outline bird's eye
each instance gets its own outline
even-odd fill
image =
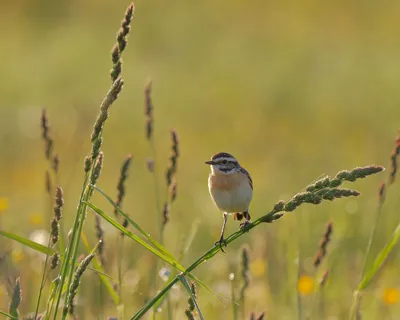
[[[227,164],[227,160],[224,160],[223,159],[222,164],[226,165]]]

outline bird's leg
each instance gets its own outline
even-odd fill
[[[224,219],[221,232],[220,239],[215,244],[216,246],[219,245],[222,252],[226,252],[223,250],[223,246],[227,246],[226,242],[224,238],[224,234],[227,221],[227,213],[224,212],[223,215],[223,219]]]
[[[250,215],[248,211],[248,208],[247,210],[243,212],[243,215],[245,219],[245,222],[241,223],[240,225],[240,229],[245,229],[250,223],[251,216]]]

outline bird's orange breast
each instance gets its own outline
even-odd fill
[[[217,189],[221,191],[230,191],[228,190],[236,189],[245,179],[244,175],[240,173],[234,173],[236,174],[226,175],[221,175],[223,174],[215,175],[210,175],[209,179],[209,183],[212,187]]]

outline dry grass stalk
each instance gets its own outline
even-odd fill
[[[169,195],[171,203],[175,201],[177,194],[177,186],[176,179],[175,176],[172,180],[172,182],[170,186],[169,187]]]
[[[45,184],[46,192],[50,195],[51,195],[52,185],[50,174],[48,170],[46,170],[45,177]]]
[[[110,72],[111,78],[113,82],[120,76],[122,69],[122,62],[121,55],[126,47],[127,43],[127,37],[130,31],[130,24],[133,17],[135,7],[132,2],[128,7],[126,11],[123,19],[121,23],[121,26],[117,34],[117,42],[114,46],[111,53],[113,66]]]
[[[400,155],[400,129],[395,141],[395,146],[393,150],[390,158],[391,162],[390,179],[390,183],[393,183],[395,180],[398,169],[398,158]]]
[[[177,133],[175,130],[171,130],[172,145],[171,150],[171,154],[169,158],[169,165],[167,169],[166,175],[166,179],[167,185],[169,188],[173,180],[174,175],[176,174],[177,166],[177,162],[179,155],[179,141]]]
[[[147,158],[146,161],[146,167],[149,172],[152,173],[154,172],[154,160],[150,158]]]
[[[52,167],[56,175],[58,174],[59,170],[59,166],[60,160],[58,154],[55,154],[52,159]]]
[[[166,181],[169,192],[169,200],[171,204],[176,198],[177,192],[176,172],[177,170],[177,161],[179,157],[179,139],[176,131],[175,130],[171,130],[171,139],[172,141],[171,154],[169,158],[169,165],[166,172]]]
[[[145,89],[145,106],[146,126],[146,139],[151,140],[153,132],[153,107],[151,95],[152,87],[152,83],[150,79],[146,84]]]
[[[327,270],[329,269],[325,270],[322,276],[319,281],[320,286],[323,287],[326,283],[328,279],[329,275],[329,270]]]
[[[167,201],[166,203],[165,201],[163,209],[163,221],[162,223],[164,227],[167,223],[168,223],[169,219],[170,206]]]
[[[327,251],[326,249],[329,242],[330,242],[333,229],[333,223],[329,222],[326,226],[324,231],[323,236],[320,242],[318,251],[314,258],[314,262],[313,263],[315,268],[317,268],[321,263],[323,259],[326,255]]]
[[[23,320],[41,320],[45,317],[44,316],[43,314],[39,314],[35,315],[35,313],[31,313],[23,317]]]
[[[53,145],[53,140],[50,136],[49,131],[49,121],[47,116],[46,109],[42,109],[41,123],[42,133],[42,137],[45,143],[45,155],[46,159],[50,159],[52,153]]]
[[[253,311],[250,315],[250,320],[263,320],[264,318],[265,313],[263,313],[265,312],[261,313],[257,318],[254,312]]]
[[[171,129],[171,141],[172,139],[171,153],[169,159],[169,163],[168,167],[166,171],[166,182],[168,189],[168,199],[164,205],[163,216],[162,228],[164,228],[166,224],[169,220],[169,215],[170,207],[167,203],[171,204],[176,199],[177,191],[176,173],[177,169],[177,161],[179,157],[179,139],[176,131]]]
[[[385,200],[386,196],[386,183],[384,182],[382,182],[379,188],[378,194],[379,200],[379,205],[382,206]]]

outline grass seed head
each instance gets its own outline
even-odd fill
[[[147,158],[146,161],[146,167],[149,172],[152,173],[154,172],[154,160],[150,158]]]
[[[146,118],[146,139],[151,140],[153,132],[153,105],[151,96],[152,88],[152,83],[150,79],[146,84],[145,89],[145,100],[144,107],[145,105],[144,111]]]
[[[92,164],[92,158],[88,156],[86,156],[84,162],[84,169],[85,173],[88,173],[90,171]]]
[[[168,222],[170,218],[169,214],[170,210],[170,206],[167,201],[166,203],[165,201],[164,205],[162,215],[163,213],[163,226],[165,226]]]
[[[125,182],[128,176],[128,171],[131,163],[132,157],[131,155],[128,155],[123,163],[120,171],[120,175],[117,184],[117,197],[116,204],[120,207],[122,207],[123,198],[124,198],[126,190],[125,189]],[[118,211],[115,207],[114,210],[114,214],[118,216]]]
[[[51,221],[51,240],[53,245],[58,242],[59,236],[60,228],[58,220],[56,217],[52,217],[54,218]]]
[[[64,312],[65,315],[68,311],[71,314],[75,313],[74,312],[74,300],[76,296],[78,288],[79,287],[81,278],[94,256],[94,254],[91,254],[87,256],[81,261],[74,274],[72,282],[69,288],[69,292],[67,304],[64,308],[63,312]]]
[[[55,204],[53,209],[55,218],[59,221],[62,217],[62,211],[64,203],[63,192],[61,186],[57,186],[56,189]]]
[[[176,180],[177,179],[173,178],[171,183],[169,187],[169,191],[170,201],[171,203],[175,201],[176,200],[177,192],[177,185]]]
[[[179,139],[176,131],[175,130],[171,130],[171,139],[172,141],[171,154],[169,158],[169,165],[166,172],[166,178],[167,186],[170,187],[177,170],[177,162],[179,155]]]
[[[100,152],[96,160],[93,171],[91,177],[91,184],[94,185],[96,184],[98,179],[100,176],[103,164],[104,154],[103,152]]]
[[[195,309],[195,304],[192,297],[190,296],[188,300],[188,309],[185,310],[185,315],[186,315],[188,319],[195,319],[194,315]],[[196,287],[194,282],[191,282],[190,288],[193,296],[194,296],[195,299],[197,299],[197,294]]]
[[[58,252],[55,252],[51,258],[51,262],[50,266],[51,270],[54,270],[58,265],[60,261],[60,256]]]
[[[56,154],[53,156],[52,163],[52,167],[56,175],[57,173],[58,175],[59,169],[59,164],[60,162],[58,154]]]
[[[91,136],[92,148],[92,157],[93,161],[98,155],[98,150],[96,154],[94,149],[98,147],[94,145],[99,138],[102,132],[104,123],[108,117],[110,108],[113,103],[117,98],[123,87],[124,82],[122,78],[120,77],[115,79],[110,89],[107,93],[100,106],[100,111],[95,122]]]
[[[399,129],[399,134],[396,138],[395,142],[395,146],[393,150],[390,158],[391,162],[390,177],[390,183],[393,183],[395,180],[398,169],[398,158],[400,155],[400,131]]]
[[[50,173],[47,169],[45,175],[45,184],[46,192],[50,195],[51,195],[52,185]]]
[[[314,258],[314,262],[313,263],[315,268],[317,268],[321,263],[327,252],[326,248],[330,241],[333,230],[333,223],[329,222],[326,226],[324,231],[323,236],[320,242],[318,250]]]
[[[384,203],[386,195],[386,183],[384,182],[382,182],[379,187],[378,195],[379,197],[379,204],[382,205]]]
[[[47,116],[46,109],[43,109],[42,112],[41,119],[42,137],[45,143],[45,155],[46,159],[50,159],[52,153],[53,145],[53,141],[49,133],[49,121]]]
[[[117,42],[114,46],[111,53],[113,66],[110,72],[111,78],[113,82],[120,76],[122,69],[122,62],[121,55],[126,47],[127,43],[127,39],[130,29],[130,25],[134,12],[135,7],[132,2],[128,7],[126,11],[123,19],[121,23],[121,26],[117,34]]]

